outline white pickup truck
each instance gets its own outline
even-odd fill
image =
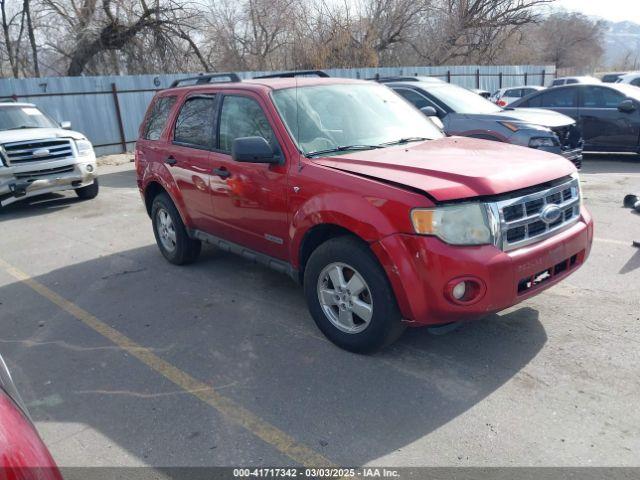
[[[0,102],[0,208],[19,200],[35,196],[63,190],[74,190],[80,199],[92,199],[98,195],[98,185],[96,159],[92,144],[83,134],[69,130],[70,125],[67,121],[59,124],[41,111],[35,105],[27,103]]]

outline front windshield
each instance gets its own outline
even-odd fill
[[[10,106],[0,106],[0,130],[5,130],[25,128],[55,128],[59,127],[55,123],[36,108],[31,106],[26,106],[12,105]]]
[[[502,111],[500,107],[486,99],[476,93],[461,87],[446,84],[446,85],[430,86],[426,91],[454,112],[462,114],[493,114]]]
[[[387,143],[397,142],[403,139],[436,139],[445,136],[438,128],[420,112],[391,90],[384,86],[376,84],[337,84],[335,85],[309,86],[278,90],[273,93],[274,102],[284,122],[304,154],[350,146],[375,147]]]

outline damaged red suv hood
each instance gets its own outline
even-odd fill
[[[449,137],[441,139],[381,149],[353,152],[332,157],[316,158],[314,162],[325,166],[414,188],[426,192],[439,201],[443,201],[504,193],[551,181],[573,173],[577,170],[569,161],[558,155],[497,142],[459,137]]]

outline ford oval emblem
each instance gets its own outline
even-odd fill
[[[545,206],[541,212],[540,217],[543,222],[550,224],[556,221],[560,218],[562,214],[562,210],[558,205],[554,204],[550,204]]]
[[[44,157],[49,155],[50,154],[50,150],[45,148],[41,148],[43,149],[38,149],[33,151],[33,153],[32,153],[34,157]]]

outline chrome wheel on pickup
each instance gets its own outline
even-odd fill
[[[367,244],[354,237],[342,236],[327,240],[313,251],[304,268],[304,290],[309,309],[317,326],[327,338],[340,347],[354,352],[363,353],[373,352],[391,343],[399,337],[405,327],[390,284],[383,269]]]
[[[330,322],[340,330],[347,333],[359,333],[368,327],[373,314],[373,304],[370,289],[361,274],[351,266],[344,263],[337,262],[330,264],[323,269],[318,279],[317,288],[318,298],[324,312]]]

